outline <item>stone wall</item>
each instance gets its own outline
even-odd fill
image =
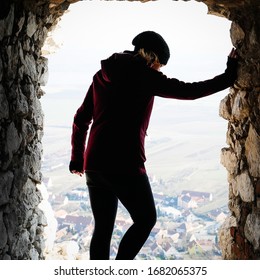
[[[246,1],[245,6],[237,12],[231,14],[233,21],[231,29],[231,37],[233,44],[239,51],[240,57],[239,78],[227,97],[220,103],[220,115],[228,121],[227,143],[228,147],[222,149],[221,157],[221,161],[228,171],[229,193],[229,208],[231,212],[231,216],[227,220],[220,233],[220,237],[223,254],[224,259],[260,259],[260,71],[260,66],[259,62],[260,52],[260,21],[259,16],[260,8],[259,1]]]
[[[41,49],[48,33],[56,24],[59,18],[70,5],[78,0],[6,0],[0,2],[0,159],[0,259],[43,259],[44,240],[43,234],[47,221],[39,206],[43,196],[39,190],[42,148],[41,141],[43,133],[43,114],[41,107],[40,99],[43,94],[41,87],[47,80],[47,59],[42,56]],[[260,149],[260,135],[259,59],[260,54],[259,47],[260,33],[259,0],[196,0],[208,5],[210,13],[220,16],[224,16],[233,21],[231,32],[232,41],[239,51],[240,57],[239,78],[227,97],[221,102],[220,115],[228,121],[227,143],[228,147],[222,149],[221,160],[228,171],[230,216],[226,221],[220,232],[220,239],[224,259],[260,259]]]
[[[47,65],[47,59],[41,56],[41,50],[49,29],[54,25],[57,19],[69,5],[68,3],[51,13],[48,1],[19,1],[5,0],[0,2],[0,123],[0,243],[0,259],[42,259],[44,245],[42,233],[47,220],[38,206],[42,199],[41,194],[37,187],[41,180],[40,170],[41,166],[42,146],[41,141],[43,134],[43,114],[39,100],[43,93],[40,86],[46,83]]]

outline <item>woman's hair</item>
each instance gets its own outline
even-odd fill
[[[150,51],[145,51],[144,48],[142,48],[138,50],[138,54],[142,57],[147,61],[147,65],[149,65],[149,66],[155,63],[159,63],[160,64],[159,58],[158,57],[154,52]]]
[[[161,35],[153,31],[144,31],[139,34],[132,40],[132,44],[135,46],[134,51],[137,52],[142,48],[146,51],[150,51],[154,52],[159,59],[159,60],[162,65],[166,65],[169,59],[170,55],[170,51],[168,46],[166,42]]]

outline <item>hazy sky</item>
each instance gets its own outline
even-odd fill
[[[82,101],[94,74],[100,68],[100,60],[108,57],[114,52],[119,52],[133,49],[131,42],[134,36],[145,30],[153,30],[161,34],[169,45],[171,52],[171,56],[167,65],[161,69],[167,76],[176,78],[186,81],[195,81],[207,79],[219,74],[225,69],[227,57],[232,47],[229,34],[230,22],[226,19],[207,14],[207,8],[205,4],[193,1],[181,1],[163,0],[144,3],[127,1],[106,1],[94,0],[92,1],[81,1],[71,5],[69,11],[62,18],[54,34],[54,38],[61,46],[55,54],[49,55],[49,80],[47,86],[43,88],[47,94],[41,99],[45,116],[45,124],[66,125],[71,126],[73,116]],[[218,115],[219,102],[227,93],[221,93],[216,95],[199,100],[184,106],[196,106],[199,110],[206,106],[212,106],[212,110],[220,122],[224,122]],[[160,99],[155,102],[155,112],[158,103],[181,104],[182,101]]]
[[[99,61],[115,52],[133,48],[131,42],[134,36],[145,30],[153,30],[163,35],[171,50],[171,57],[167,66],[162,69],[164,73],[186,80],[195,80],[211,77],[211,73],[217,73],[224,70],[227,55],[231,48],[231,44],[229,34],[230,22],[226,19],[207,14],[207,8],[205,4],[192,1],[187,2],[167,0],[153,1],[146,3],[123,1],[105,1],[96,0],[79,2],[70,6],[70,11],[64,15],[54,37],[58,42],[62,42],[62,47],[55,55],[49,56],[50,74],[48,87],[56,86],[63,87],[88,84],[93,74],[99,67]]]

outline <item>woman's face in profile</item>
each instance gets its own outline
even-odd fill
[[[157,62],[153,62],[155,63],[152,63],[150,67],[155,70],[158,71],[160,71],[161,67],[165,66],[164,65]]]

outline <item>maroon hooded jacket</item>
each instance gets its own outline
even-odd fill
[[[77,111],[74,118],[72,136],[71,140],[72,148],[70,167],[70,171],[75,170],[80,172],[87,171],[91,171],[114,174],[141,174],[146,173],[144,163],[146,159],[145,157],[144,142],[153,106],[155,96],[185,100],[192,100],[207,96],[230,87],[234,83],[236,76],[237,60],[228,57],[226,72],[212,79],[200,82],[190,83],[186,83],[173,78],[167,78],[164,74],[149,67],[144,59],[140,56],[132,52],[125,51],[124,53],[116,53],[107,59],[101,61],[101,69],[95,74],[91,85],[82,104]],[[89,127],[92,122],[86,149],[85,144]]]

